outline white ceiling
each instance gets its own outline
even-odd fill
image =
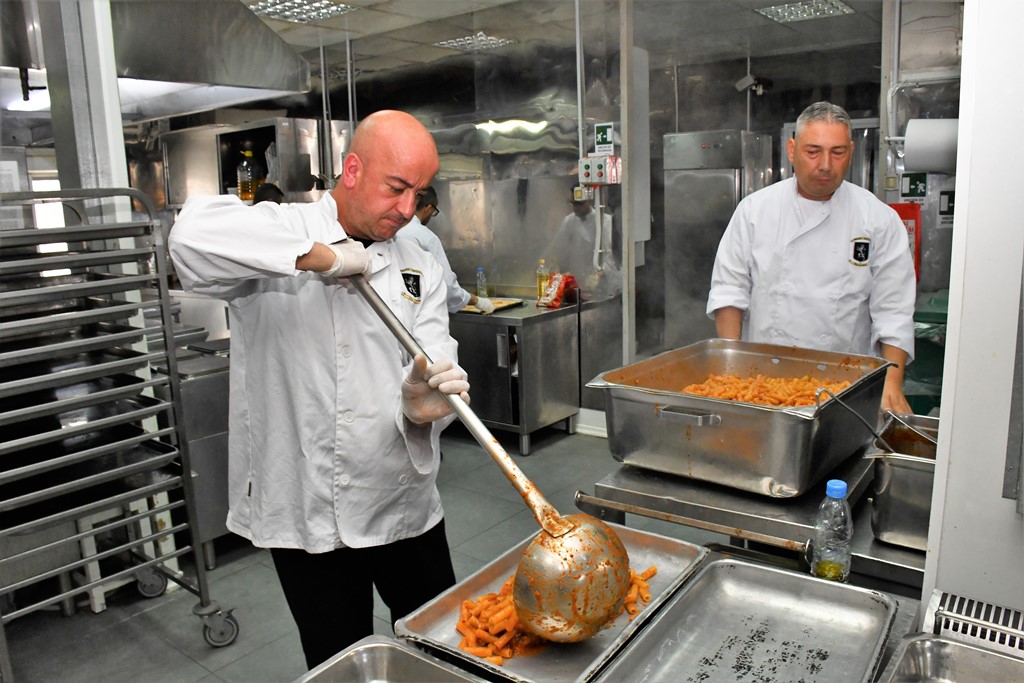
[[[344,0],[358,9],[315,24],[302,25],[276,20],[263,20],[312,64],[314,74],[319,72],[321,44],[329,71],[346,66],[346,40],[351,40],[353,63],[358,74],[427,63],[459,53],[455,50],[435,47],[434,43],[483,31],[488,35],[516,40],[520,44],[538,43],[555,47],[575,46],[575,0]],[[784,24],[775,23],[753,10],[776,4],[778,0],[633,0],[635,44],[648,50],[653,67],[805,52],[880,42],[882,0],[845,0],[855,14]],[[615,0],[581,0],[585,47],[597,40],[610,42],[610,49],[618,46],[619,1]],[[242,0],[251,6],[258,0]]]

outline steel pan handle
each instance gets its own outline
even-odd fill
[[[522,497],[542,528],[554,537],[562,536],[576,527],[573,523],[561,516],[520,469],[465,401],[459,395],[443,394],[455,413],[478,442],[489,454]],[[424,355],[431,362],[424,350],[363,276],[357,274],[347,278],[353,287],[361,294],[385,325],[411,355]]]
[[[714,427],[721,425],[721,419],[720,415],[714,413],[710,413],[687,411],[671,406],[665,406],[659,405],[656,409],[656,414],[659,419],[682,424],[699,427],[708,426]]]

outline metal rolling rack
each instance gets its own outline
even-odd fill
[[[32,604],[16,605],[0,619],[0,681],[14,680],[3,626],[18,617],[57,603],[73,610],[71,598],[118,581],[138,580],[139,593],[151,597],[162,593],[169,579],[200,598],[193,611],[201,620],[204,639],[215,648],[231,644],[238,635],[237,619],[210,598],[204,564],[193,531],[197,515],[184,424],[176,366],[164,236],[149,197],[134,189],[86,189],[36,193],[0,193],[0,205],[11,206],[58,202],[80,216],[80,224],[62,228],[5,230],[0,236],[0,528],[0,597],[9,600],[22,588]],[[93,219],[130,200],[142,206],[147,220]],[[177,558],[192,554],[195,578],[177,569]],[[146,319],[142,311],[159,303],[160,320]],[[171,535],[191,541],[175,549],[167,540]],[[67,251],[49,252],[43,245],[67,243]],[[114,567],[105,576],[95,571],[100,560]],[[149,373],[155,362],[171,369],[167,374]],[[177,508],[179,521],[159,529]],[[148,348],[144,338],[156,335],[163,341]],[[159,301],[143,300],[146,292],[157,292]],[[76,585],[70,578],[90,568]],[[103,519],[83,526],[80,519]]]

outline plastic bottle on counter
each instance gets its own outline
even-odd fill
[[[236,175],[238,195],[242,201],[252,202],[256,188],[258,172],[253,158],[253,154],[251,150],[245,150],[242,152],[243,158],[236,168]]]
[[[487,279],[482,266],[478,266],[476,273],[476,293],[478,297],[486,298],[488,296],[487,285]]]
[[[537,297],[538,301],[542,298],[545,290],[546,290],[550,277],[550,273],[547,265],[545,259],[539,259],[539,264],[536,272],[537,284]]]
[[[853,521],[850,507],[846,498],[847,484],[843,480],[834,479],[827,482],[826,497],[820,505],[816,518],[811,567],[811,574],[817,577],[835,581],[846,582],[848,578],[851,564],[851,544],[853,532]]]

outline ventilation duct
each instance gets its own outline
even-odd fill
[[[309,64],[239,0],[176,0],[170,1],[110,0],[110,6],[116,68],[121,93],[122,113],[125,122],[136,122],[198,112],[308,92],[310,88]],[[49,0],[2,0],[4,34],[1,66],[18,68],[45,68],[45,56],[40,48],[39,19],[40,3]],[[4,78],[17,78],[17,74],[4,73]]]

